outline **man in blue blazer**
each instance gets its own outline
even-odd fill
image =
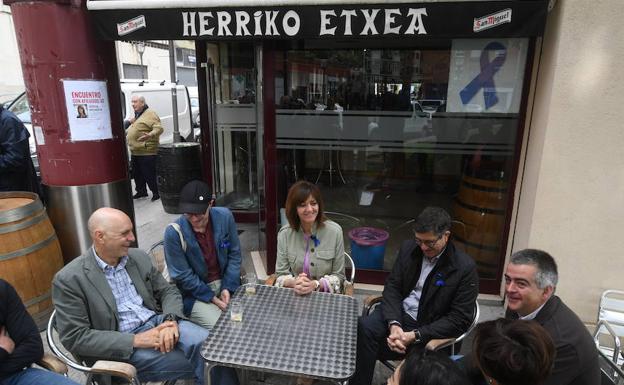
[[[181,191],[179,208],[183,215],[166,228],[164,239],[165,257],[170,276],[175,282],[183,296],[184,314],[193,321],[207,328],[212,328],[230,300],[230,295],[240,286],[240,272],[241,260],[240,245],[236,225],[232,214],[227,208],[212,207],[214,202],[209,186],[201,181],[195,180],[186,184]]]

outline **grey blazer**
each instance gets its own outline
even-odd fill
[[[102,270],[97,264],[92,247],[87,252],[72,261],[56,274],[53,281],[52,296],[56,312],[56,323],[61,342],[71,353],[88,362],[100,359],[127,360],[133,352],[133,334],[117,332],[119,323],[115,299]],[[129,259],[126,265],[126,269],[137,291],[144,301],[143,305],[157,312],[167,314],[171,312],[183,318],[181,295],[175,286],[169,284],[152,265],[150,258],[146,253],[138,249],[130,249],[128,253]]]

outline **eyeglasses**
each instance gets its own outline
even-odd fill
[[[422,240],[417,237],[415,237],[415,241],[418,246],[421,246],[423,243],[426,247],[430,248],[434,248],[437,243],[445,234],[446,233],[442,233],[434,240]]]

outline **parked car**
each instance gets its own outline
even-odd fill
[[[142,94],[146,99],[146,103],[156,111],[160,116],[164,131],[160,138],[160,143],[173,143],[172,97],[172,83],[156,82],[122,81],[121,85],[122,93],[122,107],[124,118],[128,119],[134,115],[131,105],[131,98],[133,94]],[[29,142],[31,157],[38,176],[40,175],[39,164],[36,151],[36,144],[32,126],[31,113],[28,99],[24,91],[12,101],[6,108],[17,116],[24,124],[30,135]],[[179,126],[180,134],[184,140],[194,140],[194,133],[191,127],[191,116],[190,101],[187,89],[184,85],[177,85],[177,91]]]
[[[174,87],[173,83],[166,82],[131,80],[121,80],[122,102],[122,112],[124,120],[128,120],[135,115],[131,104],[131,97],[136,94],[141,95],[145,98],[146,104],[156,112],[160,118],[164,131],[160,138],[160,143],[173,143],[173,116],[172,93]],[[190,100],[187,87],[183,85],[176,86],[179,131],[183,140],[192,141],[194,138],[192,127]]]
[[[23,92],[9,104],[6,109],[14,113],[23,123],[30,135],[29,140],[30,154],[38,177],[40,176],[39,163],[36,151],[36,144],[32,127],[31,114],[28,100],[25,92]]]
[[[6,93],[8,94],[4,94],[0,95],[0,105],[1,105],[6,109],[12,104],[15,99],[21,95],[21,93]]]

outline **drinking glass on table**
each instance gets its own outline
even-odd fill
[[[242,322],[243,316],[243,304],[240,298],[235,298],[230,301],[230,317],[232,321],[238,322]]]
[[[245,287],[245,294],[250,295],[256,294],[256,290],[257,278],[255,274],[256,273],[247,273],[243,278],[243,282],[246,286]]]

